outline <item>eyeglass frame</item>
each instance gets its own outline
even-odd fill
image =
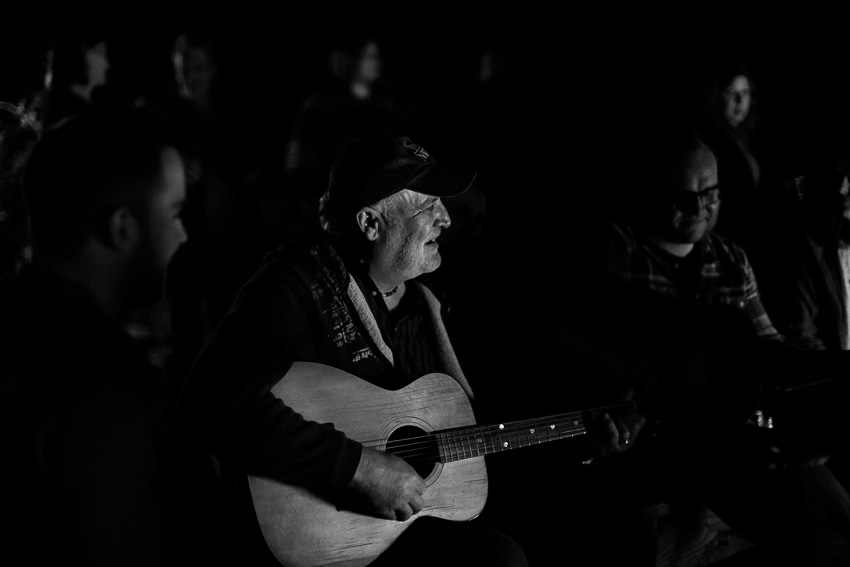
[[[678,210],[683,210],[682,205],[683,199],[690,199],[689,203],[692,203],[694,198],[698,199],[700,203],[706,206],[719,204],[721,197],[721,186],[717,184],[700,191],[692,191],[682,190],[674,193],[672,191],[665,196],[671,205]]]

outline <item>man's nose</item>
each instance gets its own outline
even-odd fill
[[[680,200],[680,210],[685,213],[697,215],[702,213],[706,208],[705,197],[697,193],[692,193],[686,197]]]
[[[436,206],[436,210],[437,214],[435,224],[442,228],[448,228],[451,224],[451,219],[447,209],[441,200]]]

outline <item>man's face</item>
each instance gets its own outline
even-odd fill
[[[841,211],[843,219],[850,221],[850,178],[845,176],[839,191],[841,202]]]
[[[440,199],[409,190],[404,190],[391,203],[385,215],[385,229],[376,246],[376,254],[397,274],[407,280],[435,270],[441,265],[441,257],[438,248],[437,238],[443,229],[448,228],[451,222],[449,214]]]
[[[142,226],[142,240],[137,256],[134,272],[140,286],[145,286],[138,292],[150,299],[159,299],[167,266],[178,249],[187,239],[180,215],[186,197],[184,171],[181,157],[175,149],[167,148],[162,151],[160,173],[154,182],[150,195],[150,199],[144,217],[140,219]]]
[[[671,163],[673,170],[663,177],[651,204],[656,215],[660,236],[670,242],[684,244],[697,242],[715,225],[719,208],[719,192],[716,160],[710,150],[703,148],[693,152],[680,161],[678,167]]]

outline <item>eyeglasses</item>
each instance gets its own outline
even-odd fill
[[[669,194],[669,200],[674,207],[680,210],[687,210],[699,204],[708,205],[714,205],[720,202],[720,187],[716,185],[697,192],[689,191],[681,191]]]

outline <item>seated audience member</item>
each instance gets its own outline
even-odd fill
[[[764,184],[762,179],[763,159],[758,150],[758,135],[759,112],[753,77],[747,68],[738,63],[717,66],[707,97],[702,135],[714,154],[720,170],[724,172],[724,216],[718,219],[716,230],[719,234],[734,239],[742,246],[748,247],[753,238],[753,222],[752,217]]]
[[[588,241],[603,244],[588,251],[589,264],[581,304],[572,303],[572,356],[593,372],[592,390],[635,389],[638,409],[647,414],[647,426],[636,449],[615,462],[608,460],[597,465],[598,499],[609,506],[646,504],[662,500],[700,499],[726,522],[756,544],[757,559],[764,565],[846,565],[850,520],[850,496],[808,445],[780,460],[773,451],[777,440],[749,420],[761,400],[779,392],[788,397],[834,385],[834,394],[845,396],[836,377],[836,359],[815,359],[784,341],[762,306],[756,279],[743,248],[710,230],[720,211],[723,179],[711,150],[691,132],[676,132],[661,140],[647,159],[638,207],[632,219],[618,220]],[[798,424],[783,420],[782,429]],[[779,437],[797,437],[796,431]]]
[[[712,69],[706,69],[707,84],[700,128],[700,134],[713,153],[723,180],[723,214],[718,217],[713,232],[731,239],[747,252],[749,262],[763,283],[773,279],[784,260],[784,247],[776,244],[787,234],[789,218],[794,216],[798,204],[793,191],[792,172],[787,167],[794,162],[794,150],[785,139],[782,121],[763,106],[757,78],[757,70],[746,65],[734,55],[731,59],[720,56]]]
[[[162,379],[122,324],[129,311],[158,300],[169,259],[186,239],[179,216],[185,193],[181,157],[138,117],[124,114],[84,114],[70,118],[56,129],[48,129],[32,150],[23,173],[23,188],[31,226],[33,258],[0,292],[0,360],[2,364],[3,435],[6,463],[3,468],[4,562],[9,565],[181,565],[205,559],[203,554],[185,556],[211,508],[195,507],[191,521],[184,508],[188,485],[201,485],[204,479],[190,473],[189,456],[174,440],[167,401],[162,394]],[[215,535],[209,538],[208,549],[214,549]]]
[[[46,116],[48,125],[55,125],[71,116],[85,111],[92,107],[106,84],[110,63],[106,38],[101,31],[78,35],[70,33],[62,35],[53,49],[52,84],[49,93],[47,112]]]
[[[770,280],[765,302],[777,327],[788,342],[808,351],[844,351],[850,348],[848,336],[848,279],[850,275],[850,183],[843,160],[832,160],[832,166],[814,168],[801,180],[802,206],[798,230],[789,230],[783,261],[776,271],[776,277]],[[836,412],[832,403],[841,403],[843,398],[833,398],[831,390],[824,390],[807,402],[805,411]],[[843,452],[831,455],[827,465],[845,485],[850,478],[850,455]],[[793,407],[787,411],[799,412],[801,408]]]
[[[429,373],[440,372],[452,377],[473,400],[473,389],[463,373],[446,331],[447,300],[427,277],[441,265],[438,237],[452,224],[442,199],[459,195],[471,185],[476,173],[440,164],[410,138],[370,133],[353,142],[335,163],[320,208],[321,225],[268,255],[264,264],[242,290],[193,367],[181,396],[182,420],[189,434],[197,436],[237,479],[250,475],[273,479],[310,490],[339,505],[353,505],[363,515],[387,519],[386,529],[394,530],[392,521],[407,522],[428,505],[431,488],[405,460],[353,440],[331,425],[307,420],[270,391],[298,361],[321,362],[388,390],[396,390]],[[526,555],[513,539],[478,522],[452,521],[425,515],[414,520],[370,565],[527,565]],[[626,414],[614,419],[606,415],[595,450],[600,455],[622,453],[637,434],[641,416]],[[353,541],[353,548],[369,543]],[[294,504],[281,500],[280,507]]]
[[[834,171],[822,171],[805,179],[804,210],[800,225],[801,230],[787,254],[776,282],[771,282],[770,310],[777,327],[789,342],[808,350],[848,350],[848,282],[850,278],[850,180],[844,168]]]

